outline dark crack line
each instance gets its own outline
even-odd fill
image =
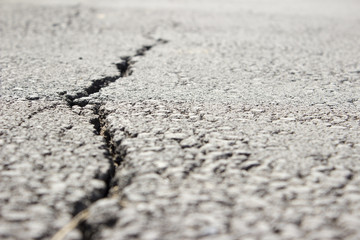
[[[19,122],[18,126],[22,126],[27,120],[29,120],[38,114],[39,114],[47,110],[55,108],[58,104],[59,103],[54,103],[56,104],[52,104],[48,106],[40,107],[36,110],[30,113],[26,118],[27,119],[22,119],[20,123]]]
[[[93,80],[90,86],[72,95],[65,95],[65,99],[71,109],[74,106],[84,107],[91,104],[95,118],[90,119],[90,123],[94,126],[96,134],[102,136],[105,144],[105,156],[109,161],[111,165],[111,169],[108,177],[106,180],[106,187],[104,196],[95,201],[110,197],[119,193],[119,187],[113,179],[116,172],[116,168],[119,166],[126,155],[126,150],[121,148],[120,143],[114,141],[114,136],[108,128],[107,118],[109,113],[102,107],[102,103],[94,104],[96,103],[89,103],[90,96],[95,93],[99,92],[103,88],[107,87],[109,84],[114,82],[121,78],[129,76],[133,73],[132,68],[136,61],[132,61],[133,57],[144,56],[149,50],[158,45],[167,43],[167,40],[159,39],[152,45],[146,45],[136,50],[134,55],[121,57],[122,61],[114,64],[118,70],[119,74],[114,76],[108,76],[98,79]],[[52,239],[56,240],[61,239],[66,236],[67,233],[76,228],[81,231],[84,239],[92,239],[95,229],[91,229],[86,223],[87,218],[90,205],[85,209],[79,213],[66,225],[56,233]]]
[[[158,45],[167,43],[169,41],[162,39],[158,39],[154,44],[150,45],[146,45],[136,50],[134,56],[127,56],[121,57],[122,61],[118,63],[114,63],[119,73],[118,75],[111,76],[107,76],[102,78],[93,80],[90,86],[76,93],[71,95],[69,94],[65,95],[65,99],[71,108],[75,105],[83,107],[89,104],[89,99],[81,99],[88,97],[93,94],[99,92],[103,88],[107,87],[111,83],[115,82],[119,79],[132,75],[133,71],[132,70],[132,66],[136,63],[132,59],[133,57],[144,56],[146,52],[150,50],[154,47]]]
[[[96,134],[102,136],[106,144],[107,148],[107,154],[109,158],[111,158],[112,162],[114,163],[115,167],[119,166],[122,160],[121,154],[117,152],[116,147],[116,146],[120,144],[121,143],[115,143],[113,133],[112,135],[110,131],[108,128],[107,121],[106,121],[108,114],[105,110],[100,107],[103,105],[96,105],[94,108],[94,114],[98,117],[90,120],[91,123],[93,124],[96,131]]]

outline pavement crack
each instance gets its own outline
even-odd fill
[[[82,239],[92,239],[92,235],[94,234],[94,229],[88,226],[86,222],[89,216],[89,211],[92,206],[99,200],[113,197],[118,191],[118,187],[114,183],[113,179],[115,175],[116,169],[120,164],[123,158],[122,154],[116,150],[118,145],[114,140],[113,135],[108,128],[107,120],[108,112],[100,105],[93,105],[92,108],[94,117],[90,119],[90,123],[94,126],[95,134],[99,135],[103,137],[105,153],[104,155],[108,160],[110,165],[110,170],[105,181],[106,185],[104,195],[100,198],[93,202],[83,210],[79,212],[64,226],[50,239],[55,240],[60,240],[65,239],[68,233],[77,228],[82,234]]]
[[[107,119],[109,112],[103,107],[103,103],[95,103],[89,102],[92,94],[97,93],[102,89],[121,78],[129,76],[133,73],[132,66],[136,63],[133,60],[134,57],[144,56],[149,50],[158,45],[167,43],[167,41],[162,39],[157,39],[153,45],[145,45],[135,51],[135,55],[121,57],[121,62],[115,64],[118,71],[118,75],[112,76],[106,76],[102,78],[93,80],[89,86],[71,95],[63,92],[59,93],[59,95],[64,97],[70,108],[77,106],[81,108],[87,106],[88,109],[92,109],[92,117],[89,121],[94,127],[96,134],[102,136],[104,143],[105,152],[104,157],[109,160],[110,170],[106,180],[105,178],[106,187],[104,195],[100,198],[93,202],[82,211],[76,214],[72,220],[57,232],[52,239],[57,240],[65,238],[68,233],[76,228],[82,232],[83,239],[92,239],[95,230],[86,224],[89,210],[94,203],[99,200],[118,196],[121,190],[121,186],[114,181],[114,177],[117,169],[126,155],[126,149],[121,149],[121,142],[116,142],[113,135],[108,126]],[[129,133],[124,132],[126,137],[137,137]]]
[[[18,125],[18,126],[22,126],[26,121],[27,120],[29,120],[38,114],[39,114],[47,110],[55,108],[58,104],[59,103],[53,103],[55,104],[51,104],[48,106],[40,107],[36,110],[27,115],[26,119],[21,119],[21,121]],[[30,102],[29,105],[30,107]]]
[[[65,99],[70,107],[72,107],[75,105],[82,107],[86,106],[90,101],[89,97],[93,94],[100,92],[101,89],[107,87],[111,83],[115,82],[119,79],[129,76],[133,74],[132,68],[135,63],[133,60],[134,57],[145,56],[146,52],[147,52],[157,45],[165,44],[169,41],[162,39],[158,39],[151,45],[145,45],[135,51],[135,54],[131,56],[125,56],[121,57],[122,62],[114,63],[118,71],[118,74],[113,76],[106,76],[102,78],[93,80],[92,81],[91,85],[73,94],[66,94]]]
[[[114,140],[113,135],[108,128],[106,120],[108,114],[105,110],[101,108],[101,105],[96,105],[94,108],[94,113],[97,117],[93,119],[91,119],[91,123],[93,124],[97,134],[102,136],[106,144],[107,152],[107,156],[111,159],[114,164],[115,168],[116,167],[120,164],[122,158],[121,156],[116,150],[117,145]]]

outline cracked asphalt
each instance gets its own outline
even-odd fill
[[[320,0],[312,1],[258,0],[254,1],[182,0],[117,1],[111,0],[46,1],[2,0],[0,6],[0,239],[51,239],[55,240],[106,239],[217,239],[221,240],[254,239],[360,239],[360,44],[360,2],[353,0]]]

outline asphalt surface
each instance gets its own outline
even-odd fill
[[[356,1],[288,1],[282,0],[260,1],[181,1],[159,0],[126,2],[122,1],[39,1],[35,2],[2,0],[0,4],[0,77],[1,84],[0,129],[0,239],[9,239],[308,239],[360,239],[360,121],[359,117],[360,77],[360,4]]]

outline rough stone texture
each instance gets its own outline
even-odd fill
[[[65,95],[81,91],[90,85],[92,81],[103,77],[117,75],[118,73],[114,64],[121,61],[120,57],[130,55],[138,48],[153,41],[146,34],[145,23],[133,24],[131,20],[138,15],[137,11],[130,12],[119,9],[115,10],[109,7],[95,8],[88,5],[69,3],[56,3],[32,4],[27,1],[8,1],[0,4],[0,34],[1,42],[0,47],[1,55],[0,60],[1,68],[0,75],[2,92],[0,96],[15,98],[33,100],[41,99],[46,100],[59,100]]]
[[[120,75],[115,65],[122,61],[120,57],[130,55],[143,46],[154,42],[145,27],[146,23],[140,22],[131,23],[133,18],[141,14],[136,10],[131,12],[114,9],[109,6],[97,7],[82,3],[48,1],[32,3],[25,1],[0,1],[0,83],[1,111],[0,120],[1,124],[0,181],[0,239],[48,239],[57,231],[68,223],[74,215],[108,193],[106,182],[110,177],[110,169],[112,165],[108,156],[104,138],[96,135],[91,119],[97,118],[89,108],[84,110],[76,106],[70,109],[64,100],[67,96],[82,94],[95,80]],[[78,229],[68,235],[68,239],[78,239],[84,237]]]
[[[146,58],[140,60],[136,63],[133,75],[102,90],[100,97],[104,99],[131,101],[151,99],[160,99],[183,101],[209,101],[254,104],[272,103],[295,105],[303,105],[324,104],[342,106],[355,105],[359,106],[360,91],[359,87],[360,73],[360,48],[357,40],[360,36],[359,18],[353,15],[343,16],[334,14],[330,17],[312,13],[313,4],[308,4],[307,12],[300,14],[291,13],[273,14],[270,10],[266,13],[253,12],[242,8],[240,3],[233,5],[225,2],[221,8],[213,9],[213,5],[198,8],[192,5],[180,11],[174,8],[161,11],[173,24],[164,25],[154,35],[167,39],[171,43],[159,47],[148,53]],[[284,1],[274,1],[274,4],[286,7]]]
[[[79,0],[77,5],[69,0],[28,2],[24,0],[3,0],[0,4],[0,77],[1,91],[0,124],[0,239],[48,239],[68,223],[75,214],[86,208],[87,219],[66,235],[66,239],[352,239],[359,239],[360,209],[359,169],[360,153],[359,132],[360,31],[359,2],[354,0],[302,1],[268,0],[245,1],[241,0],[184,0],[114,1]],[[124,74],[115,66],[125,61],[128,65]],[[107,185],[111,169],[118,165],[115,175]],[[168,44],[156,44],[158,39],[168,40]]]
[[[300,107],[269,105],[256,108],[244,105],[192,104],[150,100],[136,103],[107,103],[103,108],[107,116],[107,128],[112,129],[113,141],[119,143],[117,150],[124,158],[114,178],[113,196],[119,200],[121,209],[114,211],[118,206],[108,207],[108,213],[92,216],[89,221],[95,239],[196,239],[204,237],[209,239],[355,239],[359,237],[358,225],[359,221],[359,180],[360,136],[359,119],[356,108],[341,109],[324,106]],[[111,226],[98,224],[104,215],[111,216]],[[114,227],[114,217],[117,221]]]
[[[110,178],[111,164],[105,157],[104,143],[102,137],[95,134],[93,125],[89,123],[89,111],[74,108],[70,110],[67,106],[58,102],[28,101],[1,101],[0,106],[0,139],[0,239],[41,239],[48,238],[57,230],[62,227],[77,213],[85,208],[92,202],[104,196],[107,189],[106,182]]]

